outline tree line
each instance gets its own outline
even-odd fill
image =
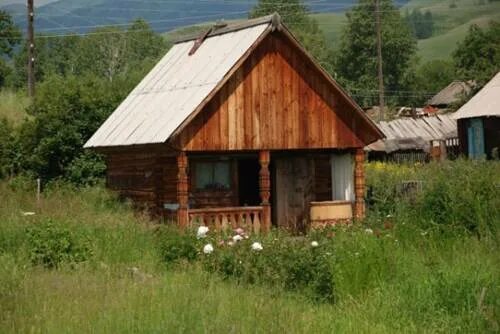
[[[0,177],[21,173],[29,173],[45,179],[64,178],[77,183],[95,183],[103,173],[105,167],[101,157],[82,148],[84,143],[168,49],[169,45],[162,36],[154,32],[146,22],[140,19],[135,21],[126,29],[112,26],[96,29],[82,36],[37,36],[36,41],[36,95],[27,110],[28,117],[21,125],[15,126],[5,119],[0,119]],[[436,61],[420,64],[417,55],[417,36],[407,16],[400,15],[392,0],[380,0],[382,26],[384,83],[387,92],[388,105],[421,105],[429,98],[429,92],[436,92],[454,79],[474,79],[480,84],[484,83],[500,68],[500,23],[492,23],[487,30],[472,26],[465,40],[457,48],[451,61]],[[328,44],[318,23],[310,15],[308,7],[301,0],[260,0],[249,14],[250,18],[279,12],[283,20],[305,47],[332,76],[345,87],[359,104],[366,106],[377,104],[378,91],[377,78],[376,39],[374,25],[374,0],[359,0],[357,5],[346,13],[347,23],[336,51]],[[26,81],[27,44],[22,42],[21,33],[7,13],[0,11],[0,86],[23,91]]]

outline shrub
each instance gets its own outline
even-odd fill
[[[48,268],[55,268],[64,263],[69,263],[73,264],[88,260],[92,256],[92,251],[88,237],[81,232],[73,232],[63,225],[52,220],[47,220],[37,224],[31,225],[27,228],[29,251],[29,256],[32,264],[37,265],[41,265]]]
[[[497,234],[496,222],[500,220],[500,163],[493,161],[473,161],[459,160],[421,165],[403,165],[376,163],[367,164],[367,183],[370,190],[369,201],[371,214],[382,216],[396,213],[400,218],[407,217],[411,219],[411,223],[419,225],[424,228],[436,226],[446,226],[475,233],[480,236]],[[410,181],[419,186],[414,189],[404,189],[403,185],[405,181]]]
[[[184,260],[191,262],[197,259],[199,251],[199,246],[191,235],[181,233],[177,230],[170,228],[164,228],[159,231],[158,241],[159,247],[159,251],[163,260],[168,264],[174,264]]]
[[[197,240],[195,232],[183,233],[169,229],[160,232],[159,243],[163,260],[170,264],[184,261],[191,262],[197,261],[201,263],[203,269],[209,272],[216,273],[225,279],[232,279],[244,284],[259,284],[271,286],[275,288],[301,292],[308,296],[313,300],[334,302],[333,260],[333,252],[329,251],[331,244],[323,243],[317,248],[311,246],[311,240],[303,238],[293,238],[287,235],[274,233],[264,237],[247,237],[235,243],[229,235],[210,236]],[[204,255],[202,250],[206,244],[214,245],[214,251]],[[263,250],[252,250],[252,244],[257,241],[262,242]]]

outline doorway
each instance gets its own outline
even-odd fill
[[[309,223],[309,208],[310,202],[314,200],[314,161],[304,156],[296,155],[298,156],[283,156],[277,157],[274,161],[274,167],[273,206],[274,210],[273,217],[277,226],[282,227],[294,232],[305,232]]]
[[[238,184],[239,206],[259,206],[261,202],[259,190],[259,173],[260,167],[258,159],[244,158],[246,159],[238,159]]]

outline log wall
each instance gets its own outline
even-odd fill
[[[131,199],[135,206],[140,209],[146,209],[153,214],[162,214],[163,203],[177,203],[177,192],[176,188],[177,180],[177,165],[175,156],[167,153],[158,153],[153,150],[144,152],[130,151],[106,153],[107,172],[106,183],[109,188],[119,193],[121,197]]]

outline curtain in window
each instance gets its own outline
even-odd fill
[[[339,200],[354,201],[354,167],[352,154],[348,153],[346,154],[333,154],[331,157],[331,167],[332,189],[332,200]]]

